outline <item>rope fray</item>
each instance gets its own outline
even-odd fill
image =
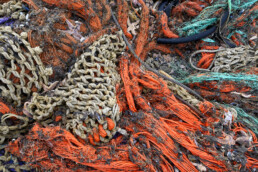
[[[69,132],[58,127],[53,127],[43,128],[37,123],[31,130],[29,134],[25,138],[21,138],[14,141],[10,143],[9,148],[10,152],[17,155],[23,159],[24,161],[31,162],[33,167],[41,167],[46,170],[53,169],[51,170],[57,171],[61,169],[65,171],[71,171],[69,166],[74,167],[76,170],[75,164],[80,164],[84,166],[84,168],[77,167],[77,170],[84,170],[93,168],[97,170],[103,171],[120,170],[138,170],[137,165],[132,162],[128,161],[128,152],[123,152],[129,148],[122,147],[120,148],[124,150],[115,149],[115,154],[110,156],[110,151],[111,147],[105,146],[107,147],[99,148],[97,149],[90,145],[85,145],[80,142]],[[112,160],[109,165],[106,162],[106,158],[110,157]]]

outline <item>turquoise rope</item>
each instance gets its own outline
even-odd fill
[[[211,73],[200,75],[193,75],[181,81],[181,82],[185,84],[192,83],[207,81],[211,81],[218,80],[216,81],[226,80],[238,82],[243,82],[248,86],[256,90],[258,89],[258,75],[250,75],[238,73],[238,74],[220,73],[212,72]]]

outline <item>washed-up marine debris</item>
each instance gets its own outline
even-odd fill
[[[39,83],[43,86],[41,91],[32,88],[32,98],[27,97],[22,114],[21,109],[14,106],[13,102],[7,102],[1,95],[0,100],[0,116],[5,130],[1,131],[5,141],[0,146],[31,166],[41,171],[180,171],[254,171],[258,168],[257,157],[257,122],[255,114],[257,114],[257,68],[252,60],[254,52],[245,48],[246,54],[230,49],[230,57],[226,55],[216,56],[220,52],[204,52],[200,58],[193,59],[193,63],[200,68],[208,69],[215,66],[215,61],[230,60],[230,68],[223,66],[218,73],[207,72],[185,79],[188,75],[200,72],[191,67],[188,61],[190,54],[197,50],[212,50],[221,51],[220,47],[230,46],[255,47],[255,39],[257,24],[257,0],[246,0],[228,1],[194,0],[180,1],[160,0],[155,5],[153,0],[48,0],[22,0],[24,10],[29,11],[25,25],[14,25],[14,32],[26,31],[31,48],[40,46],[43,52],[40,57],[45,66],[52,67],[53,73],[50,78],[51,83]],[[28,126],[20,129],[22,135],[17,138],[17,130],[8,130],[5,128],[24,125],[29,118]],[[120,35],[110,35],[119,29],[123,31],[123,39],[126,44],[126,49]],[[6,111],[6,107],[1,108],[1,101],[11,107],[15,107],[14,111]],[[245,56],[235,64],[235,52]],[[14,171],[8,168],[9,162],[1,161],[6,169]],[[113,50],[112,46],[117,43],[121,50]],[[250,60],[244,68],[240,67],[246,59]],[[24,113],[28,116],[22,120],[17,116],[24,117]],[[158,43],[171,43],[164,46]],[[181,80],[187,87],[176,80]],[[158,72],[152,68],[164,71]]]
[[[193,89],[202,95],[205,99],[222,103],[223,104],[227,104],[227,106],[234,107],[238,112],[240,117],[239,122],[246,124],[246,126],[251,128],[254,132],[258,133],[254,126],[258,125],[257,124],[257,119],[256,119],[258,108],[257,109],[258,96],[257,92],[258,84],[258,79],[257,75],[253,75],[241,73],[234,74],[230,73],[215,73],[211,72],[206,74],[193,75],[182,81]]]
[[[192,105],[197,107],[198,104],[200,104],[200,101],[195,97],[187,92],[188,91],[184,89],[184,88],[169,81],[168,82],[168,88],[170,88],[173,92],[174,93],[178,95],[180,97],[185,101]],[[163,74],[169,76],[167,77],[172,77],[170,76],[166,73],[162,71],[160,72],[163,73]]]
[[[20,171],[24,170],[23,172],[27,170],[29,171],[31,169],[30,166],[26,165],[26,163],[21,161],[16,157],[9,152],[5,150],[7,144],[10,140],[14,140],[21,136],[21,134],[23,134],[27,132],[28,128],[27,129],[29,120],[27,116],[19,115],[15,114],[15,110],[12,108],[8,107],[5,103],[0,101],[0,171],[6,172],[13,171],[22,172]]]
[[[34,93],[31,102],[25,103],[25,109],[32,115],[35,120],[40,121],[46,120],[52,116],[58,106],[66,104],[66,111],[62,118],[62,122],[66,129],[73,131],[73,133],[83,139],[87,139],[88,134],[94,135],[92,134],[98,135],[93,142],[98,142],[100,141],[105,142],[110,140],[117,130],[116,127],[116,123],[120,118],[120,113],[116,98],[116,86],[120,81],[118,72],[116,70],[116,66],[117,56],[123,52],[125,48],[125,44],[122,39],[121,33],[114,35],[105,35],[100,39],[92,44],[89,48],[87,48],[74,65],[70,73],[68,73],[66,78],[59,87],[44,96]]]
[[[48,76],[52,74],[52,69],[48,68],[45,68],[39,56],[42,51],[39,47],[31,48],[29,43],[26,40],[27,36],[27,32],[22,32],[20,35],[16,33],[9,27],[0,27],[0,95],[7,99],[9,102],[13,102],[20,107],[22,101],[33,92],[38,91],[42,89],[42,84],[48,84]]]

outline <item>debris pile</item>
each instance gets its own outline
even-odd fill
[[[258,85],[257,17],[258,5],[257,0],[213,0],[157,0],[28,0],[1,0],[0,6],[0,171],[154,171],[256,171],[258,167],[257,137],[258,131],[257,107]]]

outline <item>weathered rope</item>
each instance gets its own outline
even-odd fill
[[[1,144],[7,139],[5,138],[13,139],[17,138],[23,133],[27,131],[27,128],[29,120],[28,118],[24,116],[20,116],[15,114],[9,113],[8,113],[1,116],[0,125],[0,144]],[[15,121],[13,122],[9,123],[11,122],[9,121]]]
[[[32,169],[33,168],[29,165],[19,160],[18,157],[15,156],[11,154],[3,148],[0,147],[0,171],[3,172],[7,172],[16,171],[16,172],[31,171]]]
[[[130,51],[137,60],[148,70],[154,73],[160,77],[161,77],[166,80],[168,80],[182,87],[188,91],[192,94],[197,97],[201,100],[203,100],[203,98],[197,93],[188,87],[184,85],[178,81],[172,78],[170,78],[165,75],[161,74],[156,70],[152,68],[147,64],[143,61],[142,61],[140,57],[138,56],[137,55],[128,41],[125,35],[124,34],[123,32],[122,35],[122,36],[124,40]],[[122,30],[122,29],[115,16],[113,13],[113,11],[111,11],[112,17],[116,24],[119,29]]]
[[[25,11],[24,10],[22,6],[22,2],[19,0],[11,0],[11,1],[1,4],[0,5],[0,16],[9,17],[13,19],[25,20],[26,18],[25,13],[21,11]]]

